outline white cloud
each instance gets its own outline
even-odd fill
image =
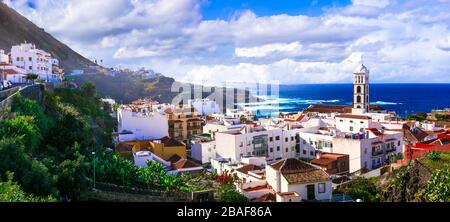
[[[157,71],[181,80],[201,82],[205,80],[219,81],[234,78],[252,81],[259,79],[276,79],[284,83],[343,82],[350,82],[352,71],[357,62],[353,61],[360,53],[364,54],[365,61],[371,70],[371,79],[378,82],[450,82],[450,66],[448,62],[450,58],[450,5],[448,1],[440,0],[427,1],[423,0],[402,1],[376,0],[353,0],[350,6],[327,8],[322,15],[313,17],[302,15],[295,16],[283,14],[268,16],[258,16],[250,10],[237,13],[231,19],[202,20],[201,9],[204,0],[61,0],[35,0],[36,9],[27,8],[25,0],[5,0],[5,2],[76,50],[90,58],[102,58],[110,67],[119,65],[134,67],[147,66]]]
[[[292,42],[294,43],[286,44],[282,43],[274,44],[269,44],[261,46],[248,48],[236,48],[235,51],[236,56],[241,57],[264,57],[268,56],[272,54],[280,54],[280,53],[291,56],[299,55],[302,51],[302,47],[300,43],[298,42]]]

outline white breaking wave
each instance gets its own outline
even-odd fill
[[[402,103],[389,102],[381,101],[377,101],[370,104],[381,105],[402,105]]]
[[[337,99],[327,100],[315,100],[301,99],[281,98],[264,98],[265,101],[259,102],[242,103],[238,103],[237,105],[249,107],[250,106],[258,106],[276,104],[301,104],[305,105],[325,103],[336,103],[341,101]]]

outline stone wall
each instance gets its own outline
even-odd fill
[[[0,114],[0,119],[4,117],[4,115],[8,113],[10,109],[15,95],[19,94],[20,93],[23,97],[31,99],[36,101],[40,104],[43,104],[45,95],[45,85],[41,84],[34,84],[36,85],[31,85],[20,88],[21,87],[16,87],[8,90],[2,91],[0,94],[0,110],[1,116]]]

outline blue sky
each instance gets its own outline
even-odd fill
[[[351,4],[351,1],[347,0],[315,0],[311,1],[303,0],[305,1],[295,0],[231,0],[227,1],[221,0],[209,0],[202,9],[202,14],[205,19],[228,19],[234,15],[237,12],[245,10],[251,10],[258,16],[267,16],[279,14],[297,15],[300,14],[311,16],[317,16],[322,14],[323,12],[322,8],[327,7],[340,7]]]
[[[364,55],[364,63],[370,70],[371,82],[378,83],[401,82],[450,82],[450,11],[450,0],[319,0],[315,1],[273,0],[99,0],[4,0],[4,2],[66,44],[89,59],[104,60],[102,65],[110,67],[126,67],[134,69],[145,67],[186,82],[210,83],[228,81],[274,81],[282,83],[351,83],[353,70],[359,65],[361,56]]]

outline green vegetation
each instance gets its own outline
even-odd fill
[[[426,157],[419,159],[419,161],[429,169],[432,171],[438,170],[444,168],[445,165],[449,163],[450,163],[450,152],[438,152],[434,151],[427,154]]]
[[[437,121],[446,122],[450,122],[450,115],[446,114],[436,114],[435,116]]]
[[[18,183],[14,182],[13,181],[14,174],[10,172],[7,172],[7,178],[6,182],[4,182],[0,181],[0,202],[55,202],[56,200],[55,198],[50,196],[46,197],[38,197],[28,194],[23,191]]]
[[[53,93],[46,92],[44,104],[39,104],[32,100],[19,96],[15,97],[11,107],[11,116],[0,121],[0,180],[8,183],[8,189],[3,189],[1,193],[4,197],[9,197],[19,190],[23,189],[22,193],[24,198],[8,199],[18,201],[27,201],[48,200],[48,196],[58,199],[78,200],[82,192],[90,186],[88,177],[92,170],[88,153],[95,149],[100,149],[111,144],[111,134],[113,126],[113,122],[107,112],[102,111],[104,106],[95,93],[95,87],[88,84],[80,90],[64,88],[60,89],[55,89]],[[7,172],[14,172],[14,182],[11,177]]]
[[[344,194],[349,195],[354,199],[360,199],[364,201],[365,202],[378,202],[379,200],[377,187],[376,186],[377,178],[370,178],[358,177],[358,178],[354,180],[348,184],[346,184],[333,191],[333,194]]]
[[[419,112],[415,114],[412,114],[408,115],[406,119],[408,120],[423,121],[427,119],[427,114],[425,113]]]
[[[219,194],[219,201],[222,202],[248,202],[248,199],[243,195],[236,191],[234,187],[234,182],[238,179],[236,175],[234,174],[231,175],[227,173],[225,173],[221,175],[216,175],[216,182],[220,185],[217,189],[217,193]]]
[[[428,201],[435,202],[449,202],[450,200],[450,168],[448,164],[441,169],[434,172],[431,178],[428,183],[428,185],[426,189],[425,196]]]

